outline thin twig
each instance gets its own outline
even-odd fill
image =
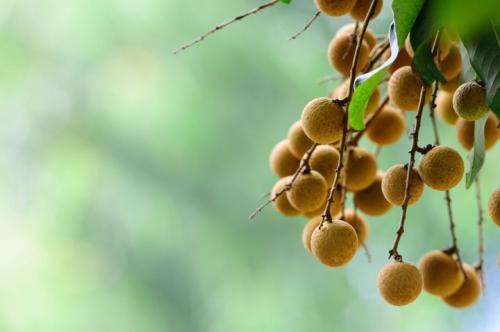
[[[250,220],[263,211],[265,207],[266,207],[273,202],[277,200],[280,196],[288,191],[292,188],[293,184],[299,175],[299,174],[304,173],[309,171],[309,161],[312,154],[318,145],[317,143],[314,143],[308,151],[304,155],[301,161],[299,166],[288,183],[270,199],[265,202],[258,207],[249,217]]]
[[[307,30],[309,29],[309,28],[320,15],[322,13],[319,11],[318,10],[306,25],[305,25],[303,29],[291,36],[289,40],[294,40],[296,39],[303,33]]]
[[[481,193],[480,186],[479,177],[476,177],[475,184],[476,182],[476,197],[478,213],[478,219],[477,223],[478,227],[478,263],[476,269],[478,271],[484,291],[484,273],[483,269],[484,261],[484,243],[483,224],[484,218],[483,214],[483,210],[481,200]]]
[[[410,185],[412,178],[412,172],[415,162],[415,156],[419,148],[418,141],[423,110],[428,87],[422,83],[422,87],[420,91],[419,101],[415,117],[415,121],[413,129],[410,135],[412,138],[412,144],[409,153],[409,161],[407,165],[406,164],[407,170],[405,185],[405,191],[400,222],[392,248],[389,251],[389,260],[392,256],[395,261],[402,262],[404,257],[398,252],[398,247],[403,234],[406,219],[409,197],[410,199]],[[439,36],[439,30],[432,46],[432,51],[433,55],[437,51]]]
[[[177,49],[173,51],[173,54],[177,54],[191,47],[192,46],[201,42],[207,37],[228,26],[247,17],[257,13],[265,9],[273,6],[281,0],[273,0],[257,7],[243,14],[237,16],[221,24],[216,26],[191,42],[182,46]]]
[[[371,55],[368,63],[363,70],[363,72],[367,72],[373,68],[373,67],[382,56],[385,52],[388,48],[389,50],[390,45],[389,41],[385,40],[385,41],[378,45],[374,50],[373,54]]]
[[[452,238],[452,247],[446,251],[455,254],[456,258],[457,264],[463,275],[465,279],[467,279],[467,275],[464,268],[458,244],[455,228],[455,224],[453,218],[451,203],[451,199],[450,190],[445,190],[445,199],[447,207],[448,216],[450,233]],[[440,145],[440,141],[439,136],[435,115],[436,100],[437,94],[439,87],[439,81],[436,81],[434,87],[433,95],[429,104],[429,114],[431,121],[433,129],[435,139],[434,143],[436,146]],[[438,58],[439,60],[440,53],[438,49]]]
[[[317,80],[316,84],[321,85],[327,82],[332,81],[338,81],[344,78],[340,76],[336,73],[335,74],[327,75],[323,77],[318,80]]]
[[[377,159],[380,154],[382,147],[382,145],[377,145],[374,153],[374,154]]]
[[[331,189],[330,190],[326,205],[319,228],[321,228],[325,221],[331,222],[332,218],[330,210],[331,205],[334,203],[334,194],[339,181],[342,169],[344,166],[344,154],[346,146],[347,136],[348,130],[349,132],[348,114],[350,102],[354,91],[354,82],[356,74],[357,64],[358,64],[360,51],[369,22],[373,16],[376,4],[377,4],[378,0],[372,0],[367,14],[364,20],[360,35],[357,38],[355,51],[351,67],[349,81],[349,90],[346,98],[342,101],[332,100],[335,102],[346,105],[345,112],[343,118],[343,129],[340,147],[340,155],[339,162],[336,168],[334,181]],[[355,36],[357,32],[355,28]]]
[[[389,101],[389,97],[387,95],[382,102],[375,111],[366,122],[364,128],[358,132],[356,134],[353,138],[351,142],[353,146],[356,146],[359,142],[360,138],[364,135],[369,126],[373,123],[374,119],[380,114],[383,108],[387,105]]]

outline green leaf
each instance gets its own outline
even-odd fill
[[[489,115],[487,114],[478,120],[474,124],[474,146],[468,157],[470,165],[470,170],[466,174],[466,187],[468,190],[476,178],[484,163],[485,157],[485,138],[484,131],[485,125]]]
[[[463,41],[468,53],[471,65],[479,77],[485,84],[487,95],[487,102],[493,112],[500,118],[500,48],[491,24],[487,24],[482,30]]]
[[[424,3],[424,0],[416,0],[412,1],[404,0],[394,0],[392,6],[394,16],[394,20],[391,24],[389,30],[389,37],[391,52],[391,57],[378,68],[368,73],[358,76],[355,81],[355,89],[349,105],[349,122],[351,127],[357,130],[364,129],[364,112],[369,99],[383,78],[387,71],[389,66],[393,63],[396,58],[400,48],[403,47],[405,40],[412,28]]]
[[[280,0],[281,2],[287,4],[291,3],[292,0]]]
[[[413,66],[419,72],[420,76],[426,85],[430,85],[436,80],[442,83],[446,83],[447,82],[435,64],[433,55],[431,50],[433,42],[437,32],[441,27],[441,23],[440,14],[442,9],[438,1],[427,1],[424,5],[410,33],[410,42],[414,51]]]

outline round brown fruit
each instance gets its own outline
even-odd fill
[[[327,15],[332,16],[341,16],[348,13],[354,7],[356,0],[315,0],[315,3],[319,11]]]
[[[330,205],[330,214],[333,216],[337,216],[340,212],[342,205],[342,196],[340,187],[338,187],[335,191],[333,196],[334,200],[333,199],[333,204]],[[327,202],[325,201],[321,207],[313,211],[304,213],[304,216],[308,218],[313,218],[319,216],[321,216],[325,210]]]
[[[474,142],[474,131],[475,133],[474,124],[476,122],[465,120],[459,117],[455,125],[457,138],[461,146],[468,150],[472,149]],[[486,122],[484,130],[484,134],[485,138],[484,143],[486,151],[490,149],[496,144],[498,137],[497,139],[498,132],[500,132],[497,128],[497,121],[496,117],[492,114],[490,114]]]
[[[327,193],[327,187],[326,182],[322,175],[314,170],[309,173],[303,173],[298,175],[290,190],[285,193],[292,206],[301,212],[309,212],[318,209],[326,199]]]
[[[440,84],[439,87],[442,91],[447,92],[453,94],[461,84],[461,77],[460,72],[457,76],[449,80],[448,81],[448,82],[444,84]]]
[[[350,13],[353,18],[359,21],[363,21],[366,17],[368,13],[370,6],[372,2],[371,0],[356,0],[356,2]],[[372,19],[376,18],[380,13],[382,9],[383,5],[383,0],[378,0],[375,7],[373,14],[374,15],[370,18]]]
[[[349,76],[352,65],[356,44],[351,36],[346,34],[339,35],[336,35],[332,40],[328,48],[328,58],[331,66],[344,76]],[[364,40],[360,49],[356,71],[357,73],[366,66],[368,62],[370,50],[367,43]]]
[[[301,213],[291,205],[286,195],[283,191],[288,183],[290,182],[292,178],[291,176],[287,176],[278,180],[272,190],[271,195],[273,199],[277,196],[277,193],[282,192],[277,198],[272,202],[273,206],[277,211],[285,216],[296,216]]]
[[[382,192],[387,201],[396,206],[402,206],[404,202],[405,194],[407,171],[407,167],[401,164],[397,164],[388,169],[382,180]],[[408,205],[411,205],[418,201],[422,194],[424,189],[424,184],[416,169],[413,169],[409,189],[409,194]]]
[[[475,82],[466,82],[458,87],[453,96],[453,106],[456,113],[462,118],[469,121],[474,121],[479,119],[489,112],[489,107],[486,101],[486,88]]]
[[[391,203],[387,201],[383,194],[382,189],[382,181],[384,173],[380,171],[377,174],[376,180],[367,188],[354,194],[354,203],[361,211],[370,216],[379,216],[384,214],[389,211],[391,207]]]
[[[321,228],[317,227],[313,232],[311,239],[311,249],[316,258],[322,263],[331,267],[337,267],[347,264],[354,256],[358,247],[358,241],[356,233],[353,227],[345,221],[339,220],[334,220],[331,222],[325,222]]]
[[[300,121],[296,121],[290,128],[288,132],[288,139],[289,143],[290,151],[296,158],[301,159],[305,153],[309,150],[313,144],[313,142],[305,133],[302,128]]]
[[[370,98],[365,109],[365,117],[372,114],[377,110],[380,103],[380,89],[375,89]],[[348,96],[349,84],[349,80],[345,80],[345,81],[335,88],[330,95],[331,98],[336,99],[342,100]]]
[[[453,104],[452,102],[453,98],[452,94],[446,92],[440,91],[437,96],[436,101],[436,111],[440,118],[445,122],[452,125],[456,123],[458,117],[453,108]]]
[[[422,87],[422,85],[417,75],[412,70],[410,66],[404,66],[395,71],[391,76],[388,83],[388,94],[392,102],[399,108],[405,111],[415,111],[419,103],[420,92]],[[433,90],[429,88],[426,91],[426,103],[429,101]]]
[[[441,145],[433,148],[423,156],[418,169],[421,178],[426,185],[434,189],[443,191],[451,189],[459,183],[464,174],[464,163],[458,152],[450,147]]]
[[[320,173],[324,177],[326,181],[328,186],[331,186],[333,182],[335,173],[339,160],[339,152],[335,148],[330,145],[320,145],[315,148],[312,154],[309,162],[312,169]]]
[[[378,276],[378,288],[383,298],[389,303],[396,306],[401,306],[406,305],[414,301],[418,297],[421,292],[423,283],[422,275],[418,268],[413,264],[400,262],[393,263],[383,267]]]
[[[269,160],[270,167],[274,172],[277,176],[282,177],[288,176],[295,173],[299,166],[300,160],[295,157],[291,152],[288,140],[282,140],[275,146],[271,152]]]
[[[304,248],[308,251],[312,253],[311,246],[311,239],[313,231],[318,227],[321,222],[322,218],[320,215],[309,220],[305,225],[303,229],[302,236],[302,240]]]
[[[345,211],[345,214],[343,220],[350,224],[354,229],[358,238],[358,244],[359,246],[363,245],[366,241],[369,233],[369,228],[367,223],[365,219],[360,215],[349,209]]]
[[[369,127],[367,128],[366,133],[369,139],[373,142],[379,145],[385,145],[395,143],[405,132],[406,122],[405,118],[400,111],[388,105],[381,110],[381,111],[372,121]]]
[[[431,294],[439,296],[447,296],[457,291],[463,283],[464,279],[463,273],[461,271],[454,258],[448,254],[438,250],[435,250],[428,253],[421,258],[419,265],[420,271],[422,272],[424,284],[424,289]]]
[[[366,30],[364,37],[364,41],[367,43],[370,50],[374,48],[377,43],[377,38],[374,32],[368,27]],[[339,29],[336,34],[337,35],[345,34],[351,36],[354,32],[356,28],[356,24],[354,23],[350,23],[345,25],[340,28]],[[357,32],[357,36],[359,36],[361,32],[360,26],[359,28],[358,26]]]
[[[453,307],[460,308],[468,307],[476,302],[479,298],[481,294],[481,282],[474,268],[467,264],[463,264],[464,269],[467,277],[462,284],[458,290],[450,295],[443,297],[444,302]]]
[[[497,188],[490,196],[488,203],[488,209],[489,215],[497,226],[500,226],[500,188]]]
[[[331,100],[332,99],[322,97],[314,99],[306,105],[302,113],[301,120],[302,127],[307,136],[316,143],[323,144],[329,144],[338,141],[342,135],[344,111],[341,106]]]
[[[462,69],[462,60],[460,50],[457,45],[451,44],[447,55],[442,57],[438,64],[438,68],[443,75],[446,80],[450,80],[454,78],[459,75]]]
[[[355,192],[355,191],[359,191],[364,189],[371,185],[376,178],[377,172],[377,164],[375,156],[372,153],[365,149],[360,147],[353,147],[348,153],[348,160],[345,168],[346,186],[347,190]]]

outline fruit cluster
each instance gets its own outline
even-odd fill
[[[486,90],[481,82],[461,82],[462,60],[457,38],[452,37],[452,33],[444,31],[435,44],[436,65],[449,83],[427,87],[412,66],[413,51],[409,42],[401,50],[390,68],[386,88],[382,83],[373,93],[365,108],[365,129],[357,132],[348,127],[347,110],[354,87],[352,74],[367,72],[376,63],[378,54],[382,60],[389,58],[390,50],[383,50],[374,33],[368,28],[362,29],[357,23],[347,25],[339,29],[331,41],[327,51],[328,60],[335,71],[347,78],[327,96],[313,99],[303,109],[300,120],[291,125],[286,138],[274,147],[270,155],[270,166],[279,179],[272,189],[270,201],[278,212],[286,216],[303,216],[309,220],[302,232],[303,246],[320,262],[333,268],[346,265],[365,244],[369,235],[366,217],[384,215],[394,206],[403,207],[403,224],[407,207],[420,200],[426,188],[445,192],[449,200],[449,191],[460,183],[465,173],[464,162],[459,152],[449,146],[438,144],[437,134],[434,143],[423,147],[418,146],[418,133],[423,105],[428,103],[432,118],[434,109],[444,123],[455,125],[458,142],[468,151],[474,146],[474,121],[488,115],[485,127],[485,149],[491,149],[499,138],[498,121],[486,102]],[[389,303],[397,306],[409,304],[417,298],[423,289],[442,298],[449,306],[462,307],[472,305],[480,298],[482,284],[480,271],[461,261],[456,239],[449,250],[434,250],[425,255],[418,266],[403,261],[396,249],[403,231],[402,226],[390,254],[396,261],[383,267],[378,276],[378,285],[381,296]],[[410,163],[397,163],[386,170],[380,170],[377,163],[377,155],[358,145],[360,140],[364,136],[380,147],[392,144],[404,136],[407,128],[405,112],[416,112],[417,116],[411,135],[414,143]],[[377,16],[382,7],[382,0],[377,1],[369,14],[372,0],[314,0],[318,8],[324,15],[337,16],[349,13],[356,21]],[[496,225],[500,225],[500,188],[490,196],[488,207],[489,214]],[[346,193],[353,194],[353,208],[346,208]],[[414,156],[417,152],[422,155],[417,165]]]

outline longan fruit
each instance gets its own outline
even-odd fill
[[[453,96],[453,106],[456,113],[465,120],[472,121],[477,120],[489,112],[489,107],[486,101],[486,89],[476,82],[466,82],[458,87]]]
[[[355,229],[347,222],[340,220],[334,220],[331,222],[325,222],[321,228],[318,227],[314,229],[311,239],[311,249],[316,258],[322,263],[331,267],[336,267],[344,265],[350,261],[354,256],[358,248],[358,240]]]
[[[302,128],[300,121],[296,121],[289,129],[288,134],[288,139],[289,143],[290,151],[296,158],[301,159],[305,153],[309,150],[314,143],[305,133]]]
[[[454,44],[450,44],[450,47],[446,55],[442,54],[441,59],[438,63],[437,67],[438,67],[440,71],[446,80],[450,80],[454,78],[459,75],[462,69],[462,60],[459,47]]]
[[[415,111],[419,103],[420,92],[422,85],[418,77],[412,70],[410,66],[404,66],[395,71],[391,76],[388,83],[388,94],[392,102],[399,108],[405,111]],[[432,89],[428,87],[425,98],[425,103],[429,102],[432,93]]]
[[[354,194],[354,202],[357,207],[364,213],[370,216],[379,216],[384,214],[389,211],[392,206],[391,203],[386,200],[382,191],[382,181],[384,173],[379,171],[375,180],[370,186],[363,190],[359,191]]]
[[[377,109],[380,103],[380,92],[379,88],[376,88],[370,97],[367,103],[365,110],[365,117],[374,113]],[[349,80],[345,80],[345,81],[335,88],[330,95],[331,98],[336,99],[342,100],[348,96]]]
[[[489,215],[493,221],[497,226],[500,226],[500,188],[497,188],[490,196],[488,203],[488,211]]]
[[[461,75],[460,72],[457,76],[449,80],[448,81],[447,83],[443,84],[442,83],[440,84],[439,85],[440,90],[453,94],[461,84]]]
[[[366,132],[368,138],[373,142],[379,145],[385,145],[394,143],[405,133],[406,123],[405,117],[401,113],[400,111],[390,106],[385,106],[372,121]]]
[[[349,76],[352,65],[356,44],[351,36],[346,34],[341,34],[334,37],[330,43],[328,49],[328,59],[332,67],[345,76]],[[368,64],[370,50],[367,43],[364,40],[360,49],[356,72],[358,72],[364,68]]]
[[[312,253],[311,246],[311,238],[314,230],[318,227],[322,220],[322,216],[318,216],[309,220],[305,225],[303,229],[302,236],[302,241],[304,248],[308,251]]]
[[[288,140],[282,140],[275,146],[271,152],[269,160],[270,167],[278,177],[283,177],[291,175],[295,173],[299,166],[300,160],[295,157],[291,152],[290,147]]]
[[[464,281],[464,276],[454,258],[448,254],[438,250],[433,250],[422,257],[419,263],[419,268],[422,273],[424,282],[423,286],[426,291],[434,295],[441,296],[446,296],[450,295],[458,290]]]
[[[440,145],[427,152],[422,158],[418,168],[420,176],[426,185],[434,189],[443,191],[451,189],[459,183],[464,174],[464,164],[462,159],[457,151],[447,146]]]
[[[327,185],[325,180],[321,174],[313,170],[308,173],[303,173],[298,175],[290,190],[286,192],[286,196],[293,207],[301,212],[308,212],[319,208],[325,200],[327,195]]]
[[[475,128],[474,121],[467,121],[459,117],[455,125],[456,133],[458,140],[461,146],[467,150],[471,150],[474,145],[474,138]],[[496,144],[498,138],[497,119],[493,114],[490,114],[486,122],[484,130],[485,139],[484,141],[486,151],[490,149]]]
[[[440,58],[442,59],[448,55],[451,47],[452,47],[453,43],[450,42],[450,41],[443,37],[439,38],[439,46]],[[409,36],[405,41],[404,48],[407,53],[413,58],[414,56],[414,51],[411,44]],[[444,34],[441,35],[443,36]]]
[[[407,170],[407,166],[398,163],[387,170],[382,180],[382,192],[387,201],[396,206],[402,206],[404,202],[406,184]],[[419,174],[416,169],[412,169],[412,174],[409,189],[409,194],[408,205],[411,205],[418,201],[422,194],[424,189],[424,184]]]
[[[341,16],[348,13],[354,7],[356,0],[315,0],[315,3],[319,11],[327,15],[332,16]]]
[[[345,214],[343,220],[351,225],[354,229],[358,238],[358,245],[360,246],[364,244],[368,236],[369,230],[368,224],[364,218],[360,215],[354,212],[354,211],[350,209],[345,211]]]
[[[422,274],[416,266],[410,263],[402,262],[396,262],[385,266],[384,266],[378,275],[378,288],[383,298],[389,303],[396,306],[401,306],[406,305],[414,301],[420,294],[422,290],[423,282]]]
[[[324,177],[326,181],[328,186],[331,186],[333,182],[335,174],[335,171],[339,162],[339,152],[333,147],[329,145],[320,145],[315,148],[312,154],[309,161],[310,167],[314,170],[318,172]]]
[[[370,50],[374,48],[377,43],[377,38],[374,32],[368,27],[365,32],[364,39],[365,42],[367,43]],[[336,35],[347,34],[347,35],[351,35],[354,33],[356,25],[355,23],[350,23],[343,26],[337,31]],[[361,28],[359,25],[357,31],[357,36],[359,36],[361,32]]]
[[[351,9],[350,13],[353,18],[359,21],[363,21],[366,17],[367,15],[372,1],[370,0],[356,0],[354,7]],[[378,0],[373,13],[372,19],[376,18],[380,13],[382,9],[383,5],[383,0]]]
[[[436,112],[441,119],[445,122],[452,125],[456,123],[458,116],[455,112],[453,108],[453,102],[452,104],[453,96],[451,93],[443,92],[445,91],[440,91],[437,96],[436,101]]]
[[[359,191],[364,189],[371,185],[376,178],[377,174],[377,162],[375,157],[372,153],[365,149],[360,147],[353,147],[348,153],[348,159],[345,168],[345,181],[347,190],[355,192],[355,191]]]
[[[335,190],[333,197],[333,204],[330,205],[330,213],[333,217],[339,214],[342,206],[342,196],[340,187]],[[313,217],[321,216],[325,210],[327,202],[326,199],[325,201],[321,207],[313,211],[304,213],[304,215],[308,218],[315,218]]]
[[[412,58],[413,58],[407,51],[405,47],[404,47],[400,49],[398,54],[396,58],[389,68],[389,73],[392,74],[398,69],[404,66],[410,66],[412,62]],[[389,49],[383,53],[383,59],[385,60],[389,59],[389,58],[391,54],[391,50]]]
[[[296,216],[301,213],[291,205],[285,193],[282,193],[272,202],[273,206],[277,211],[285,216]],[[281,192],[291,180],[293,176],[288,176],[278,180],[274,186],[271,192],[271,197],[274,198],[278,192]]]
[[[329,144],[337,141],[341,138],[343,130],[343,126],[344,110],[339,105],[328,98],[320,97],[309,102],[305,107],[302,113],[301,120],[302,127],[307,136],[316,143],[323,144]]]
[[[468,307],[476,302],[480,298],[481,294],[481,282],[474,268],[467,264],[463,264],[464,269],[467,277],[461,285],[459,289],[455,292],[450,295],[443,297],[444,302],[453,307],[460,308]]]

